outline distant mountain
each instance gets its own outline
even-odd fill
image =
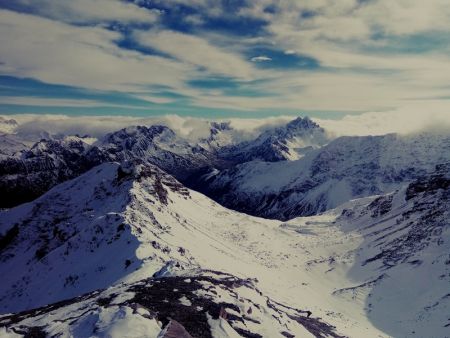
[[[312,215],[335,207],[351,199],[389,192],[431,170],[434,166],[450,157],[450,137],[446,135],[423,134],[405,137],[393,134],[380,136],[346,137],[330,140],[324,130],[308,118],[297,118],[284,126],[268,129],[255,139],[233,145],[235,134],[229,123],[210,123],[210,136],[194,144],[164,126],[139,126],[125,128],[107,135],[93,144],[90,138],[74,136],[44,139],[35,144],[31,149],[23,149],[18,143],[18,150],[10,154],[0,154],[0,208],[8,208],[33,200],[57,184],[78,176],[93,167],[102,163],[140,160],[155,165],[175,177],[187,186],[203,193],[227,207],[254,215],[271,218],[286,219],[302,215]]]
[[[40,140],[30,149],[23,150],[11,156],[0,157],[0,207],[10,207],[33,200],[57,184],[78,176],[96,165],[107,162],[131,160],[139,159],[158,166],[181,179],[191,174],[199,168],[216,163],[207,151],[200,147],[191,145],[179,137],[169,128],[162,126],[154,126],[148,127],[140,126],[126,128],[109,134],[94,144],[87,143],[84,137],[69,136],[58,139],[53,138]]]
[[[271,163],[259,161],[247,162],[228,169],[220,170],[206,170],[199,176],[192,177],[189,185],[229,208],[254,215],[284,220],[303,215],[313,215],[335,207],[351,199],[390,192],[432,170],[436,164],[447,161],[450,157],[450,136],[444,135],[423,134],[405,137],[393,134],[383,136],[341,137],[318,149],[312,151],[297,161]]]
[[[47,135],[32,146],[19,135],[9,134],[0,139],[0,208],[11,207],[33,200],[57,184],[78,176],[100,163],[139,159],[157,166],[186,183],[191,176],[197,176],[207,168],[224,168],[262,156],[275,160],[282,160],[290,154],[295,152],[295,148],[278,151],[276,147],[281,144],[288,146],[318,142],[324,131],[308,118],[300,118],[282,127],[265,132],[253,142],[230,146],[234,141],[234,135],[229,123],[210,122],[210,136],[194,144],[179,136],[170,128],[163,126],[138,126],[125,128],[108,134],[93,144],[93,138],[76,136]],[[313,147],[308,145],[303,150]]]
[[[0,133],[0,160],[6,158],[10,157],[14,157],[16,154],[26,150],[31,146],[25,141],[13,134],[4,134]]]
[[[215,163],[215,157],[206,150],[199,146],[190,144],[189,142],[175,134],[170,128],[163,126],[137,126],[135,127],[130,127],[108,134],[99,142],[95,146],[87,156],[101,159],[101,162],[140,159],[156,165],[167,172],[181,179],[189,175],[197,169]]]
[[[236,163],[242,163],[254,160],[259,160],[273,162],[288,160],[295,160],[300,158],[310,151],[321,147],[329,141],[324,129],[307,117],[304,118],[298,117],[284,126],[272,128],[265,131],[254,140],[244,142],[234,145],[223,147],[220,152],[220,157]]]
[[[12,207],[25,202],[31,201],[61,182],[77,176],[99,163],[98,159],[90,159],[84,156],[90,147],[82,138],[74,137],[67,137],[60,140],[44,139],[38,142],[29,149],[24,145],[25,149],[19,151],[10,156],[0,157],[0,208]]]
[[[212,151],[216,151],[224,147],[235,143],[235,139],[233,133],[234,131],[229,122],[216,122],[212,121],[214,122],[210,122],[209,135],[208,137],[202,138],[198,141],[198,145],[208,150]]]

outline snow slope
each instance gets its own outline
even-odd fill
[[[96,165],[107,162],[140,159],[158,166],[185,183],[190,177],[195,177],[206,168],[227,168],[235,164],[259,158],[275,161],[297,158],[310,150],[323,144],[326,140],[324,130],[307,118],[299,118],[284,126],[267,130],[255,140],[234,145],[239,133],[230,127],[229,123],[210,122],[210,136],[194,142],[181,137],[168,127],[156,125],[152,126],[131,126],[108,134],[95,142],[89,137],[54,135],[41,131],[34,134],[0,134],[0,208],[9,208],[33,200],[57,184],[78,176]]]
[[[126,163],[122,165],[112,163],[98,166],[80,177],[57,186],[35,201],[0,213],[0,271],[2,278],[0,293],[0,308],[3,313],[22,311],[106,288],[101,297],[111,293],[117,294],[112,302],[98,304],[96,292],[85,305],[77,299],[42,312],[32,312],[29,318],[5,316],[0,319],[0,326],[6,326],[5,335],[21,325],[31,328],[45,325],[45,330],[68,334],[79,325],[87,330],[107,330],[129,326],[128,321],[142,323],[141,313],[134,316],[131,304],[125,304],[129,291],[134,298],[138,286],[151,288],[155,281],[148,277],[168,278],[167,283],[190,279],[202,280],[209,270],[219,271],[213,276],[217,296],[236,306],[244,306],[237,314],[230,309],[227,322],[234,331],[241,329],[264,336],[285,336],[269,314],[267,296],[288,333],[303,336],[313,335],[323,337],[344,335],[350,337],[421,337],[440,338],[448,335],[449,235],[450,166],[442,166],[432,175],[421,179],[392,194],[356,200],[317,216],[298,218],[285,222],[260,219],[226,209],[202,195],[187,189],[155,166]],[[210,299],[209,287],[178,293],[178,284],[171,289],[179,298],[179,306],[189,307],[197,301],[192,294]],[[206,317],[215,337],[230,329],[223,321],[217,323],[217,311],[202,312],[202,324]],[[222,288],[220,280],[229,274],[234,278],[252,280],[250,288]],[[133,301],[153,313],[158,302],[150,300]],[[245,298],[260,306],[245,314]],[[164,326],[153,320],[144,322],[156,331]],[[68,324],[54,326],[54,319]],[[173,319],[183,324],[182,314]],[[243,321],[229,319],[241,315]],[[74,316],[81,321],[68,322]],[[311,319],[306,316],[307,310],[312,312]]]
[[[298,159],[302,157],[310,151],[321,147],[329,141],[329,139],[324,129],[307,117],[303,118],[299,117],[282,126],[268,129],[261,133],[256,139],[235,144],[223,147],[219,150],[219,157],[235,163],[242,163],[254,160],[260,160],[273,162]]]
[[[90,146],[83,138],[73,136],[60,139],[44,139],[29,147],[25,144],[19,143],[19,151],[15,151],[8,156],[0,156],[0,207],[10,207],[33,200],[52,187],[61,182],[79,175],[98,163],[96,159],[93,160],[83,157]],[[14,140],[15,135],[7,135],[9,141]],[[18,140],[22,140],[19,136]]]
[[[75,179],[64,183],[54,188],[37,200],[2,213],[0,227],[2,236],[0,273],[4,276],[0,292],[0,307],[2,312],[16,312],[48,304],[123,282],[133,283],[153,275],[169,262],[192,269],[204,268],[225,271],[232,271],[241,276],[248,276],[249,270],[257,258],[244,258],[242,249],[231,242],[227,242],[229,227],[235,225],[272,228],[272,222],[255,219],[227,210],[201,195],[186,189],[173,178],[152,165],[104,164]],[[242,329],[263,332],[277,326],[273,323],[261,325],[250,320]],[[304,325],[286,315],[286,321],[293,322],[291,332],[305,332]],[[315,317],[306,321],[317,322],[328,330],[332,329]],[[304,313],[299,310],[292,310],[295,316]]]
[[[201,177],[195,177],[188,185],[214,199],[227,207],[254,215],[271,218],[288,219],[303,215],[312,215],[330,209],[355,198],[390,192],[432,170],[436,164],[446,162],[450,157],[450,137],[446,135],[423,134],[408,136],[391,134],[381,136],[341,137],[318,149],[309,153],[299,160],[270,163],[258,161],[247,162],[225,170],[215,170],[206,173]]]
[[[129,127],[107,135],[103,139],[92,144],[92,139],[87,137],[67,136],[60,138],[51,137],[41,140],[28,149],[24,149],[5,156],[0,156],[0,207],[10,207],[33,200],[57,184],[78,176],[95,166],[107,162],[140,159],[159,166],[177,177],[184,177],[190,175],[194,170],[214,162],[203,148],[191,145],[186,141],[176,136],[173,131],[166,127],[160,126],[142,127]],[[6,135],[9,137],[2,143],[11,142],[12,135]]]

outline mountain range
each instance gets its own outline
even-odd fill
[[[79,135],[49,135],[32,145],[27,144],[13,152],[3,151],[0,160],[1,211],[0,216],[0,336],[121,337],[416,337],[440,338],[449,336],[450,280],[450,135],[425,133],[413,135],[350,136],[334,138],[309,118],[298,118],[287,124],[267,129],[253,139],[236,142],[230,123],[210,122],[210,135],[195,141],[186,139],[165,126],[134,126],[107,134],[97,140]],[[12,129],[5,133],[5,139],[20,138]]]

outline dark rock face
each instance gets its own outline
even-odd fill
[[[373,211],[371,215],[374,219],[375,218],[382,216],[386,214],[390,211],[392,207],[392,203],[393,195],[389,195],[387,196],[382,196],[374,200],[374,201],[367,207]]]
[[[427,194],[432,194],[441,189],[446,191],[450,186],[450,163],[444,163],[436,166],[436,172],[430,177],[426,176],[410,184],[406,192],[406,197],[408,200],[417,196],[422,193]]]

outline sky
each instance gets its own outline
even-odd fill
[[[133,116],[142,117],[172,115],[213,118],[240,117],[257,119],[272,116],[308,115],[320,119],[337,119],[351,123],[360,116],[382,119],[402,112],[402,118],[412,115],[420,117],[414,121],[427,121],[427,115],[450,119],[450,7],[447,0],[290,0],[214,0],[0,0],[0,114],[63,114],[71,116]]]

